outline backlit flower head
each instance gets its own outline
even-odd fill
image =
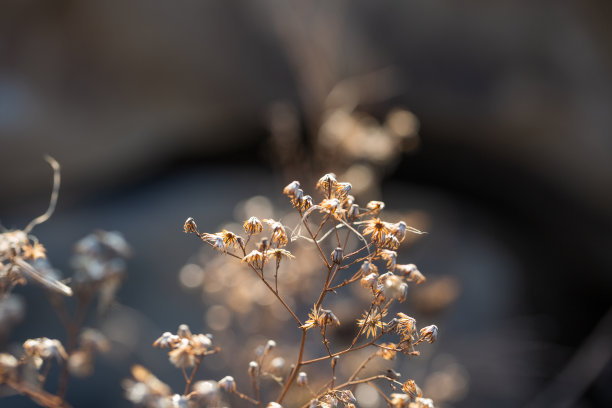
[[[264,254],[261,252],[257,250],[253,250],[248,254],[242,258],[241,262],[246,263],[248,263],[255,267],[260,269],[263,267],[264,261]]]
[[[184,232],[186,233],[190,233],[197,232],[198,230],[197,226],[194,219],[191,217],[190,217],[185,221],[184,226]]]
[[[329,173],[321,177],[316,184],[316,189],[320,191],[330,197],[335,190],[337,183],[336,177],[334,173]]]
[[[424,327],[420,330],[421,339],[420,337],[419,342],[421,341],[425,341],[429,343],[434,343],[437,339],[438,333],[438,329],[436,325],[432,325]]]
[[[367,203],[366,208],[372,212],[372,213],[377,214],[385,207],[385,203],[381,201],[371,201]]]
[[[228,231],[224,229],[222,232],[216,234],[221,236],[226,247],[231,247],[235,248],[238,246],[240,246],[239,243],[241,237],[230,231]]]
[[[389,232],[388,225],[383,221],[379,218],[373,218],[367,221],[366,226],[363,231],[363,235],[371,235],[371,239],[373,243],[377,243],[382,244],[385,240],[386,236]]]
[[[212,247],[220,252],[224,252],[223,253],[227,252],[227,246],[223,237],[223,236],[216,234],[212,234],[204,233],[201,237],[204,241],[209,243]]]
[[[380,257],[387,262],[387,268],[392,271],[395,269],[396,265],[397,256],[397,252],[392,250],[384,249],[383,248],[380,252]]]
[[[280,248],[286,245],[288,241],[288,238],[286,233],[285,228],[280,222],[270,219],[266,219],[265,222],[269,225],[272,230],[271,242]]]
[[[376,337],[378,329],[383,330],[385,325],[382,319],[388,313],[385,311],[381,311],[375,307],[369,314],[367,311],[363,313],[363,318],[357,320],[357,326],[362,327],[368,338],[371,337]]]
[[[290,183],[283,189],[283,194],[287,195],[288,197],[292,198],[296,197],[297,193],[297,192],[300,188],[300,184],[299,181],[294,181]]]
[[[261,222],[258,218],[253,216],[248,219],[248,220],[244,222],[243,227],[246,233],[250,235],[256,234],[261,232],[263,230],[263,226]]]

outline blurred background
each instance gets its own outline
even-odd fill
[[[401,262],[417,264],[429,282],[411,290],[407,311],[440,326],[440,339],[423,358],[410,360],[402,370],[443,407],[603,407],[612,405],[612,313],[612,35],[610,2],[420,1],[233,1],[5,1],[0,8],[0,219],[6,228],[21,228],[47,208],[52,173],[42,157],[47,152],[62,165],[62,185],[56,214],[33,232],[47,248],[50,262],[69,277],[72,244],[95,229],[120,230],[134,249],[125,281],[117,296],[119,304],[103,316],[92,315],[87,324],[101,328],[113,342],[113,351],[98,361],[93,378],[73,381],[67,397],[75,407],[129,407],[119,383],[134,362],[142,363],[179,391],[183,376],[168,363],[166,354],[150,345],[164,331],[174,331],[180,322],[231,342],[233,329],[249,334],[245,354],[267,340],[222,298],[227,285],[208,285],[218,256],[181,230],[185,218],[194,216],[202,231],[217,232],[222,225],[252,215],[281,217],[291,211],[280,190],[296,178],[315,199],[314,181],[327,171],[350,183],[359,203],[382,198],[393,215],[429,232],[401,248]],[[39,336],[62,338],[59,323],[36,285],[18,289],[26,307],[25,317],[2,336],[2,348]],[[232,362],[216,355],[198,377],[218,379],[229,373]],[[19,396],[2,400],[1,406],[28,407],[34,404]],[[364,391],[365,408],[383,404]],[[279,346],[294,340],[278,336]],[[253,308],[274,308],[259,301]]]

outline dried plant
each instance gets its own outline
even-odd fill
[[[241,385],[230,375],[216,381],[212,380],[193,382],[204,357],[212,353],[236,352],[212,346],[211,335],[192,334],[186,325],[181,325],[176,334],[167,332],[154,342],[154,346],[168,349],[171,363],[182,370],[186,384],[183,394],[172,393],[171,389],[140,365],[133,368],[133,379],[124,380],[127,398],[136,404],[148,407],[215,407],[228,406],[233,402],[241,406],[246,402],[258,407],[300,406],[305,407],[355,407],[358,403],[353,392],[358,385],[369,385],[391,407],[433,407],[433,402],[424,396],[414,380],[400,380],[401,375],[389,367],[372,374],[365,374],[367,366],[375,359],[386,361],[395,359],[397,355],[419,356],[418,345],[435,342],[439,330],[434,324],[418,329],[415,319],[395,308],[408,297],[408,284],[425,282],[425,277],[413,264],[397,264],[397,250],[407,234],[423,234],[401,221],[394,223],[384,221],[380,216],[385,204],[379,201],[371,201],[364,207],[358,205],[351,194],[351,184],[337,181],[334,174],[325,174],[316,185],[323,198],[318,204],[302,190],[299,181],[290,182],[283,191],[299,215],[299,224],[292,228],[277,220],[251,217],[243,223],[244,235],[225,230],[215,233],[200,232],[194,218],[188,218],[184,225],[185,232],[195,235],[227,259],[233,259],[255,292],[255,281],[271,301],[288,316],[287,322],[280,330],[297,330],[300,336],[299,345],[284,347],[284,354],[293,353],[291,366],[287,367],[285,358],[273,355],[283,346],[272,339],[257,349],[246,370],[249,385]],[[354,286],[361,290],[367,299],[359,319],[355,320],[350,341],[341,345],[336,332],[339,326],[351,326],[350,322],[342,322],[329,305],[331,296]],[[307,317],[301,317],[290,296],[298,286],[320,286]],[[283,284],[301,265],[307,272],[308,283],[303,274],[289,285]],[[336,367],[350,363],[349,375],[340,375]],[[368,350],[372,351],[360,361],[350,358]],[[306,355],[319,344],[318,355]],[[312,249],[309,256],[304,244]]]
[[[46,157],[54,171],[54,184],[49,207],[45,213],[32,221],[22,230],[4,230],[0,235],[0,313],[3,335],[8,337],[10,326],[23,312],[23,306],[13,291],[17,286],[27,284],[28,278],[43,286],[50,303],[56,311],[66,333],[64,342],[46,337],[27,339],[22,346],[23,352],[18,358],[8,353],[0,353],[0,383],[25,396],[40,405],[51,408],[70,407],[65,399],[70,376],[87,377],[93,372],[94,358],[97,353],[109,351],[109,341],[98,330],[83,327],[92,301],[98,297],[98,310],[102,311],[110,305],[123,276],[125,268],[124,258],[129,256],[130,248],[119,233],[98,231],[84,238],[75,245],[75,255],[72,262],[76,271],[70,282],[60,280],[58,273],[47,261],[45,248],[31,232],[33,227],[49,219],[56,206],[60,182],[59,164],[52,157]],[[59,365],[59,376],[57,389],[53,392],[48,391],[46,385],[53,364]],[[71,306],[67,298],[75,300]]]

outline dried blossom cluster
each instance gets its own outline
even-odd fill
[[[94,329],[83,327],[92,301],[98,297],[99,310],[107,308],[114,300],[114,296],[125,270],[125,259],[132,252],[120,233],[99,231],[86,237],[75,245],[75,257],[71,260],[76,272],[70,281],[60,281],[58,272],[52,268],[46,259],[46,249],[31,232],[35,226],[48,220],[53,213],[57,202],[60,182],[59,164],[52,158],[46,157],[54,171],[53,190],[48,210],[42,215],[34,219],[22,230],[6,230],[0,226],[3,231],[0,236],[0,334],[9,337],[11,324],[23,317],[23,302],[13,291],[19,285],[25,285],[29,278],[42,285],[52,307],[57,313],[66,333],[64,341],[43,337],[26,340],[23,344],[23,352],[19,358],[7,353],[0,353],[0,383],[29,398],[38,404],[49,408],[70,406],[65,399],[70,376],[85,377],[93,374],[95,355],[110,351],[110,343],[102,333]],[[53,365],[59,365],[59,377],[55,392],[48,391],[47,380]]]
[[[224,229],[216,233],[200,232],[194,218],[188,218],[184,225],[184,232],[195,234],[206,244],[245,267],[302,332],[296,358],[288,371],[283,370],[285,358],[277,357],[264,366],[264,358],[273,347],[264,347],[246,369],[253,390],[249,395],[238,391],[239,387],[233,376],[227,376],[214,383],[221,390],[261,408],[278,389],[274,402],[268,403],[267,407],[281,407],[284,401],[291,406],[316,407],[355,407],[358,403],[353,392],[357,385],[368,384],[392,407],[428,407],[434,405],[422,393],[413,380],[399,381],[399,374],[389,369],[374,375],[361,375],[371,358],[381,357],[383,361],[395,359],[398,352],[413,356],[420,355],[414,347],[424,342],[431,343],[437,339],[438,329],[434,324],[418,329],[415,319],[400,311],[394,312],[392,307],[407,300],[409,284],[419,284],[427,280],[414,264],[399,264],[397,251],[408,233],[423,234],[402,221],[391,223],[380,218],[385,205],[382,201],[371,201],[362,208],[351,194],[351,183],[337,181],[334,174],[326,174],[316,183],[316,189],[323,195],[319,203],[304,192],[298,180],[288,184],[283,191],[299,215],[300,224],[292,228],[275,219],[258,219],[255,215],[244,221],[242,234]],[[281,264],[290,269],[301,263],[300,245],[291,250],[287,246],[297,240],[309,244],[314,254],[307,262],[318,260],[311,277],[319,276],[320,291],[306,319],[302,320],[282,289],[286,273],[279,278]],[[356,319],[354,339],[347,345],[335,345],[329,335],[342,323],[337,315],[326,303],[326,297],[358,282],[369,294],[369,303],[362,308],[361,318]],[[189,353],[191,341],[176,334],[166,333],[156,341],[156,346],[168,345],[177,356],[170,360],[179,368],[195,366],[191,376],[185,375],[187,384],[185,392],[172,398],[182,398],[191,403],[197,387],[190,391],[191,380],[198,365],[196,357]],[[335,367],[343,356],[367,348],[373,348],[374,352],[341,382]],[[331,369],[329,380],[324,380],[316,366],[327,360]],[[204,406],[226,406],[231,399],[217,397]],[[323,355],[306,356],[317,343],[323,346]],[[262,378],[272,378],[274,386],[262,387]],[[376,382],[386,383],[392,392],[388,396]],[[178,358],[180,347],[185,347],[184,358]],[[316,327],[318,336],[309,335]],[[315,381],[309,380],[309,372],[313,373]],[[389,320],[385,317],[392,313],[395,317]]]

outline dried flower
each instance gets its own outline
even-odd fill
[[[383,293],[385,297],[389,298],[393,298],[402,302],[406,299],[407,295],[408,286],[400,277],[396,275],[390,274],[391,275],[386,275],[383,281]]]
[[[385,203],[381,201],[371,201],[367,203],[366,208],[375,214],[379,213],[385,207]]]
[[[408,281],[414,282],[418,284],[425,282],[426,280],[425,276],[420,272],[414,264],[408,264],[404,265],[397,265],[395,271],[405,276]]]
[[[373,273],[377,275],[378,273],[378,269],[375,264],[371,262],[366,260],[362,264],[360,268],[360,271],[363,277],[372,273]]]
[[[299,181],[294,181],[289,184],[283,189],[283,194],[287,195],[288,197],[292,198],[296,197],[296,195],[299,188],[300,190],[300,185]]]
[[[295,258],[295,256],[293,255],[287,250],[280,248],[273,248],[275,249],[270,249],[266,251],[266,257],[268,258],[272,258],[276,259],[277,262],[280,262],[283,257],[291,259]]]
[[[284,246],[287,244],[288,240],[285,228],[279,221],[269,219],[263,220],[271,226],[272,232],[271,241],[276,244],[279,248]]]
[[[184,232],[187,233],[193,233],[198,231],[197,225],[192,217],[188,217],[184,224]]]
[[[387,235],[385,238],[384,242],[382,243],[381,247],[386,248],[391,250],[395,250],[399,248],[400,244],[400,241],[393,235]]]
[[[396,266],[397,254],[395,251],[387,249],[381,249],[380,254],[381,258],[387,262],[387,268],[392,271],[394,270]]]
[[[330,196],[331,192],[335,191],[335,188],[337,184],[337,181],[334,173],[329,173],[321,177],[316,184],[316,189]]]
[[[342,211],[341,202],[336,198],[327,198],[329,199],[325,199],[320,203],[321,211],[322,212],[326,212],[332,214],[336,214]]]
[[[400,312],[396,314],[398,317],[397,332],[401,335],[402,339],[411,339],[416,332],[416,321],[414,318]]]
[[[68,356],[63,346],[59,340],[42,337],[43,338],[31,339],[26,340],[23,345],[24,350],[27,355],[33,357],[39,357],[45,360],[54,357],[58,361],[67,360]]]
[[[361,286],[365,288],[367,288],[374,289],[377,284],[378,279],[378,275],[376,273],[372,273],[368,275],[361,278]]]
[[[256,234],[261,232],[263,230],[263,226],[261,222],[258,218],[253,216],[248,219],[248,220],[244,222],[243,227],[246,233],[250,235]]]
[[[406,233],[407,226],[405,222],[403,221],[399,221],[398,223],[392,224],[391,223],[390,228],[391,234],[401,242],[404,240]]]
[[[264,258],[264,257],[263,253],[257,250],[253,250],[248,254],[242,258],[241,262],[250,264],[256,268],[260,269],[263,268]]]
[[[429,343],[434,343],[437,339],[438,333],[438,329],[436,325],[431,325],[429,326],[424,327],[420,329],[420,333],[421,339],[420,337],[419,341],[425,341]]]
[[[377,351],[377,355],[381,356],[383,359],[387,360],[391,360],[395,359],[397,353],[395,349],[397,348],[396,344],[392,343],[382,343],[380,346],[379,350]]]
[[[384,328],[384,323],[382,319],[387,313],[387,311],[381,311],[375,307],[370,313],[366,312],[363,313],[363,318],[357,320],[357,325],[364,328],[367,338],[372,337],[376,337],[378,329],[383,330]]]
[[[201,237],[203,241],[210,243],[212,247],[221,252],[225,253],[227,250],[227,246],[223,237],[223,236],[216,234],[212,234],[204,233]]]
[[[418,394],[417,393],[417,387],[416,383],[412,380],[409,380],[402,384],[402,390],[412,399],[416,398]]]
[[[313,327],[324,327],[330,324],[338,326],[340,325],[340,321],[331,310],[321,309],[323,308],[316,309],[316,305],[309,314],[309,318],[301,328],[309,329]]]
[[[228,393],[236,391],[236,383],[233,377],[231,376],[227,376],[218,381],[218,385]]]
[[[352,188],[351,184],[347,182],[340,182],[342,183],[337,183],[336,188],[336,195],[339,197],[344,198],[348,196]]]
[[[169,332],[164,332],[153,344],[154,347],[165,348],[171,348],[175,346],[180,340],[180,337],[176,335]]]
[[[394,408],[409,408],[410,398],[408,395],[404,394],[396,393],[392,393],[391,396],[391,406]]]
[[[381,244],[385,241],[386,235],[389,231],[386,223],[378,218],[373,218],[367,221],[366,226],[363,231],[363,235],[367,235],[371,234],[372,235],[371,239],[373,243],[377,243]]]
[[[414,402],[415,406],[414,408],[434,408],[434,404],[432,400],[428,398],[417,397]]]
[[[353,221],[359,218],[359,206],[356,204],[352,204],[349,208],[347,212],[347,216],[348,220]]]
[[[188,339],[184,338],[176,345],[174,349],[169,352],[169,361],[178,368],[194,367],[195,363],[195,356],[193,352],[193,349]]]
[[[28,244],[22,247],[23,253],[23,258],[30,260],[35,260],[41,258],[46,258],[46,253],[45,255],[46,250],[42,244],[36,242],[32,245]]]
[[[241,237],[232,232],[228,231],[224,229],[222,232],[215,234],[221,236],[226,247],[232,246],[234,248],[239,245],[239,241],[241,240]]]

